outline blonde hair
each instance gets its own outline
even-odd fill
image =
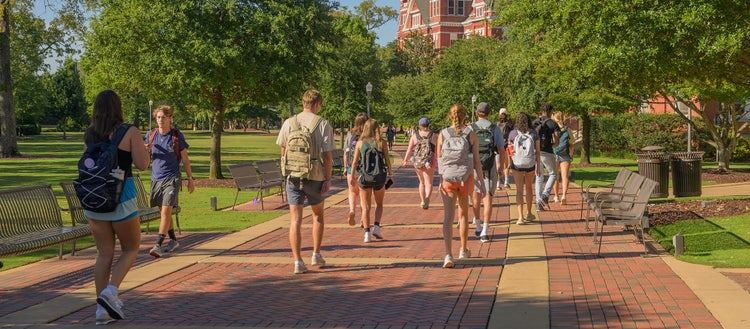
[[[312,108],[315,104],[322,103],[323,100],[322,96],[319,91],[310,89],[306,91],[303,96],[302,104],[304,108]]]
[[[561,129],[564,127],[564,121],[562,112],[558,111],[557,111],[552,114],[552,118],[558,125]]]
[[[378,125],[377,120],[373,119],[368,119],[365,123],[363,127],[362,133],[359,140],[364,141],[368,141],[375,140],[379,147],[381,143],[382,139],[380,134]]]
[[[160,112],[161,112],[165,115],[163,116],[172,117],[173,115],[173,110],[170,106],[166,105],[161,105],[154,110],[152,114],[154,118]]]
[[[461,128],[466,125],[466,121],[467,117],[465,108],[459,103],[455,103],[457,104],[452,105],[449,111],[448,116],[452,122],[452,126],[457,130]]]

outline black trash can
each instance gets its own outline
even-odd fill
[[[702,166],[702,157],[705,152],[677,152],[672,154],[671,163],[672,161],[672,175],[673,195],[676,197],[699,196],[702,194],[701,186],[702,182],[701,172]]]
[[[658,183],[651,196],[653,198],[666,198],[669,194],[669,176],[670,154],[663,152],[664,147],[656,146],[648,146],[640,149],[646,153],[637,154],[638,172],[645,177],[653,180]]]

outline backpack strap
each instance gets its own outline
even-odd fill
[[[130,127],[131,125],[123,123],[116,130],[110,142],[111,143],[115,145],[119,145],[119,144]]]
[[[177,156],[178,164],[181,162],[181,153],[179,147],[179,142],[178,129],[174,128],[171,128],[172,139],[173,143],[173,147],[174,151]]]

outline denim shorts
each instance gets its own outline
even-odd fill
[[[570,163],[572,162],[572,158],[571,156],[566,154],[567,155],[555,155],[555,158],[557,163],[566,162]]]
[[[288,179],[286,185],[286,190],[288,202],[289,205],[304,205],[305,198],[311,206],[319,204],[325,200],[321,192],[323,184],[323,181],[304,180],[304,181]]]

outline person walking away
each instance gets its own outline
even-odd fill
[[[484,180],[484,186],[487,187],[485,195],[481,195],[478,187],[480,186],[479,182],[475,182],[472,195],[473,199],[472,207],[474,218],[473,222],[475,226],[475,236],[480,238],[481,242],[489,242],[489,225],[492,215],[492,200],[496,184],[498,183],[498,179],[501,175],[505,157],[504,146],[505,143],[503,138],[501,129],[488,119],[491,112],[489,103],[483,102],[478,104],[476,111],[478,121],[468,126],[476,133],[478,140],[478,153],[481,166],[474,168],[475,172],[482,171]],[[484,206],[484,211],[480,211],[482,206]],[[478,178],[481,175],[474,175]]]
[[[509,134],[513,129],[513,125],[512,121],[509,116],[508,110],[505,108],[501,108],[499,112],[499,120],[496,124],[501,130],[503,134],[503,140],[505,141],[505,145],[503,147],[505,150],[509,146],[508,141]],[[497,189],[501,189],[501,185],[502,183],[506,190],[510,188],[509,180],[510,174],[510,158],[507,152],[504,152],[504,162],[503,175],[504,181],[501,181],[498,177],[497,185]],[[501,156],[499,153],[497,157]]]
[[[560,130],[558,125],[550,117],[552,109],[552,105],[548,104],[543,104],[540,106],[541,116],[533,122],[534,127],[539,137],[541,154],[540,155],[540,162],[550,175],[543,190],[542,188],[544,181],[544,171],[540,170],[535,180],[536,205],[537,211],[543,211],[545,207],[549,208],[548,200],[554,183],[557,177],[555,158],[553,151],[554,144],[558,137]]]
[[[120,202],[113,212],[101,213],[85,210],[84,213],[87,218],[96,244],[97,252],[94,268],[95,291],[97,296],[97,307],[95,320],[97,325],[107,324],[118,319],[124,319],[123,305],[118,296],[118,289],[135,260],[140,246],[141,235],[135,184],[132,178],[132,166],[134,165],[140,170],[145,170],[149,163],[149,157],[140,137],[140,132],[136,126],[125,124],[120,97],[113,90],[104,90],[98,94],[93,104],[92,123],[84,133],[85,151],[90,143],[108,142],[119,129],[127,129],[117,148],[118,167],[123,170],[125,179],[120,198]],[[120,242],[121,254],[113,265],[116,241],[118,238]]]
[[[369,119],[366,113],[360,112],[355,118],[354,123],[354,127],[350,130],[345,138],[345,151],[344,162],[348,186],[348,202],[349,206],[348,223],[351,227],[355,225],[355,213],[356,203],[359,202],[359,196],[360,190],[358,184],[354,183],[350,183],[353,177],[355,182],[358,175],[356,168],[353,169],[351,165],[355,149],[362,132],[363,127],[367,120]]]
[[[317,115],[323,101],[322,95],[316,90],[308,90],[304,93],[302,102],[303,108],[302,112],[285,120],[275,143],[281,147],[282,167],[283,174],[286,178],[286,189],[291,218],[289,235],[290,245],[294,260],[294,274],[301,274],[306,272],[307,268],[301,257],[301,224],[305,199],[309,203],[313,213],[313,251],[311,264],[315,266],[325,266],[325,261],[320,252],[324,228],[324,198],[330,189],[330,185],[332,177],[332,152],[335,148],[335,144],[333,131],[327,120]]]
[[[424,117],[419,120],[419,129],[411,137],[402,163],[405,165],[413,165],[419,181],[419,186],[420,206],[425,210],[429,209],[430,197],[432,193],[434,176],[437,165],[436,148],[438,136],[430,128],[430,123],[429,119]]]
[[[162,105],[154,110],[153,115],[158,126],[144,137],[147,147],[152,159],[152,168],[150,202],[151,207],[160,207],[160,216],[159,235],[156,243],[149,252],[150,255],[157,258],[161,257],[163,252],[171,252],[180,246],[175,234],[172,216],[173,209],[178,203],[178,198],[182,183],[180,168],[180,162],[184,166],[187,177],[189,193],[193,193],[195,189],[191,166],[188,155],[188,145],[184,135],[178,130],[171,126],[173,111],[170,106]],[[166,246],[162,246],[167,235],[171,239]]]
[[[516,184],[516,201],[518,217],[516,224],[521,225],[534,221],[535,217],[532,213],[533,189],[532,183],[535,175],[541,175],[540,142],[535,130],[531,128],[532,123],[530,115],[526,112],[522,112],[517,115],[515,123],[515,129],[509,133],[509,147],[508,151],[512,162],[510,167],[513,172],[514,180]],[[526,200],[525,204],[527,209],[525,217],[523,212],[524,204],[524,193],[525,192]]]
[[[360,191],[360,200],[362,211],[361,219],[364,232],[364,243],[372,242],[372,237],[382,240],[381,223],[383,212],[383,203],[387,182],[393,178],[387,141],[383,140],[378,130],[378,122],[374,119],[369,119],[364,125],[362,133],[355,149],[354,156],[352,163],[353,167],[359,169],[359,178],[351,178],[350,184],[358,184]],[[370,214],[373,196],[376,204],[374,223],[372,223]]]
[[[386,133],[388,144],[389,149],[392,149],[396,134],[396,129],[392,125],[388,125]]]
[[[454,259],[452,255],[453,218],[457,201],[459,206],[459,225],[460,247],[459,259],[471,257],[470,251],[467,247],[468,239],[468,203],[469,191],[474,191],[474,168],[480,168],[477,134],[466,125],[466,110],[461,104],[454,104],[449,111],[448,116],[452,124],[441,131],[438,137],[437,150],[439,172],[442,177],[440,191],[444,207],[443,236],[446,255],[444,259],[443,268],[454,268]],[[477,171],[480,195],[483,197],[486,192],[482,170]]]
[[[571,130],[568,126],[564,124],[563,116],[562,112],[557,111],[552,116],[553,120],[561,127],[561,131],[559,135],[559,140],[558,144],[554,149],[558,172],[561,179],[555,180],[553,189],[556,202],[558,199],[558,189],[561,182],[562,188],[562,193],[559,200],[562,205],[567,205],[567,200],[566,198],[568,190],[570,174],[570,166],[573,159],[572,157],[574,152],[573,145],[570,140],[571,138]]]

